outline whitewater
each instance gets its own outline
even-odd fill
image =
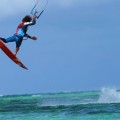
[[[120,91],[115,89],[107,88],[103,88],[99,91],[92,91],[72,92],[50,93],[43,94],[25,95],[4,96],[0,96],[0,120],[120,120]]]

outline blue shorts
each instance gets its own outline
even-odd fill
[[[20,37],[16,35],[14,35],[6,39],[6,43],[9,42],[16,42],[16,47],[18,47],[18,49],[21,45],[23,38],[24,37]]]

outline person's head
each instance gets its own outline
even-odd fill
[[[26,15],[22,20],[22,22],[30,22],[32,19],[33,18],[29,15]]]

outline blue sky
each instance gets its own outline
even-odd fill
[[[93,0],[49,0],[49,3],[42,17],[38,20],[36,25],[29,28],[28,34],[33,35],[38,37],[38,41],[27,40],[29,41],[24,41],[17,56],[29,69],[28,71],[22,69],[11,61],[0,49],[0,64],[1,68],[0,79],[0,95],[17,94],[25,94],[51,92],[73,91],[94,90],[98,90],[104,87],[111,87],[120,88],[120,73],[119,75],[120,67],[120,10],[119,6],[120,2],[119,0],[99,0],[101,1]],[[11,4],[9,0],[1,1],[0,8],[1,13],[0,26],[0,36],[4,37],[8,37],[14,34],[17,26],[25,15],[30,13],[30,11],[34,4],[35,0],[20,0],[22,1],[11,0]],[[8,43],[7,45],[13,52],[15,49],[15,43]],[[41,0],[38,9],[42,8],[44,1]]]

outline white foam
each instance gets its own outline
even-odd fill
[[[102,88],[101,91],[100,96],[98,100],[98,103],[120,103],[120,92],[115,89],[111,88],[113,89],[109,88]]]

